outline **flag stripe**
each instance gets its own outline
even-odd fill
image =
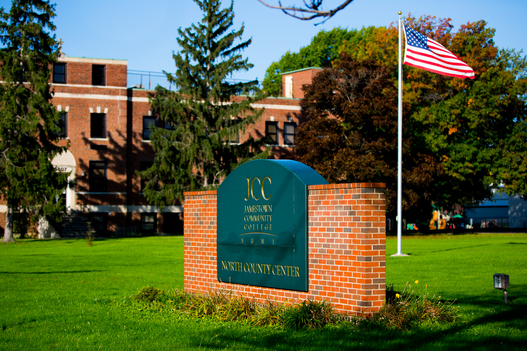
[[[429,61],[432,63],[443,64],[448,65],[454,67],[466,67],[470,69],[470,67],[465,63],[456,58],[452,58],[451,56],[439,55],[435,52],[431,50],[429,50],[418,48],[414,48],[410,46],[406,49],[411,52],[408,56],[416,58],[420,58],[424,60]]]
[[[433,44],[430,42],[428,42],[428,46],[430,49],[429,51],[433,53],[442,57],[449,58],[452,60],[454,60],[466,65],[466,63],[462,61],[455,55],[449,51],[447,50],[442,46],[437,46]],[[424,49],[419,49],[422,50],[426,50]]]
[[[411,53],[407,56],[407,60],[412,60],[425,63],[436,65],[455,70],[466,71],[472,72],[472,70],[469,66],[456,63],[451,63],[447,61],[441,60],[436,57],[428,55],[416,54]]]
[[[430,50],[423,49],[415,47],[409,47],[415,50],[421,50],[425,53],[427,51],[444,58],[452,60],[454,63],[454,61],[464,65],[468,65],[466,63],[462,61],[457,57],[443,47],[435,47],[434,45],[430,45],[430,42],[428,46],[429,46]]]
[[[435,65],[433,65],[415,64],[409,61],[404,63],[406,64],[406,65],[426,70],[435,73],[443,75],[461,78],[469,78],[474,79],[474,75],[473,72],[467,72],[465,73],[457,71],[450,70],[446,70],[439,68]]]
[[[404,26],[406,42],[404,64],[436,73],[449,76],[474,79],[474,71],[465,63],[439,43],[421,34],[406,25]]]
[[[419,52],[423,50],[418,49],[412,50],[414,49],[408,49],[409,53],[406,57],[420,59],[426,62],[426,61],[433,62],[438,64],[442,64],[457,68],[465,68],[471,70],[469,66],[464,63],[457,60],[455,61],[449,58],[442,58],[437,55],[431,54],[427,51]]]
[[[457,70],[450,69],[447,67],[429,64],[429,63],[412,60],[408,60],[406,64],[411,65],[415,67],[422,67],[423,69],[432,70],[432,69],[436,72],[442,72],[449,73],[450,75],[454,74],[459,75],[461,75],[465,77],[469,77],[474,74],[472,73],[474,72]]]

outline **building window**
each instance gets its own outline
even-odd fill
[[[292,122],[285,122],[284,125],[284,143],[287,145],[294,145],[295,143],[296,123]]]
[[[164,124],[164,129],[167,130],[174,131],[175,129],[175,127],[173,123],[169,121],[165,121]]]
[[[157,228],[157,214],[155,213],[142,213],[141,216],[141,233],[144,234],[148,234],[155,233]]]
[[[278,144],[278,122],[270,121],[266,121],[266,126],[265,135],[268,143],[271,144]]]
[[[53,83],[60,83],[65,84],[66,82],[66,63],[55,63],[53,69]]]
[[[156,126],[156,117],[148,116],[144,116],[143,119],[143,140],[151,140],[151,136],[153,128],[154,127]]]
[[[107,192],[107,166],[105,161],[90,161],[89,167],[89,192]]]
[[[67,128],[68,122],[67,124],[68,119],[68,115],[67,112],[63,112],[60,117],[60,119],[56,124],[56,125],[59,129],[59,131],[54,132],[55,135],[60,138],[67,138]]]
[[[91,116],[90,133],[90,137],[93,138],[103,138],[103,139],[107,138],[106,118],[106,114],[102,113],[92,113]]]
[[[105,65],[98,65],[94,64],[93,66],[92,64],[92,85],[102,86],[106,86],[105,73]]]
[[[140,171],[144,171],[152,167],[153,166],[153,162],[151,161],[145,161],[140,163]],[[148,180],[147,178],[141,178],[140,191],[143,192],[146,187],[146,184]],[[156,186],[153,188],[157,190],[157,183]]]

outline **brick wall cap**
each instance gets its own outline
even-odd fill
[[[341,184],[330,184],[314,185],[310,185],[308,186],[308,190],[318,190],[329,189],[362,188],[386,188],[386,184],[384,183],[345,183]]]
[[[188,196],[211,195],[216,195],[217,193],[217,191],[215,190],[211,190],[207,191],[198,191],[184,192],[184,196]]]

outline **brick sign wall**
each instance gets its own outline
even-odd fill
[[[331,303],[338,312],[354,314],[367,313],[378,311],[384,302],[386,285],[385,217],[386,202],[384,193],[385,185],[376,183],[359,183],[353,184],[308,185],[308,292],[303,292],[220,282],[217,278],[217,253],[216,248],[217,216],[217,200],[216,191],[196,192],[189,192],[185,194],[184,282],[185,292],[205,292],[217,289],[224,289],[263,301],[270,299],[280,302],[291,300],[325,300]]]

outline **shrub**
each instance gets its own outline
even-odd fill
[[[142,288],[141,289],[133,298],[135,301],[152,303],[153,302],[157,300],[162,292],[160,289],[154,287],[148,286]]]
[[[85,237],[86,238],[87,246],[93,246],[94,232],[95,232],[91,227],[91,222],[88,222],[87,224],[88,226]]]
[[[245,320],[249,320],[258,313],[258,305],[254,299],[249,299],[242,296],[241,295],[233,296],[230,293],[225,304],[220,306],[218,310],[218,319],[226,321]]]
[[[332,324],[336,322],[336,315],[331,305],[325,301],[320,301],[320,302],[309,300],[305,300],[299,304],[283,310],[282,317],[282,323],[286,328],[298,330],[306,328],[307,329],[317,329],[323,327],[328,324]]]
[[[417,288],[418,281],[415,281],[415,287],[407,283],[402,293],[395,293],[392,286],[391,292],[387,292],[387,300],[385,304],[379,312],[371,316],[365,323],[365,325],[372,325],[381,326],[388,329],[392,329],[407,330],[424,322],[433,323],[448,323],[455,322],[458,318],[458,311],[453,305],[455,301],[451,302],[442,302],[441,296],[431,295],[425,290],[422,294]]]
[[[186,308],[189,314],[196,317],[212,316],[216,315],[218,307],[226,303],[227,299],[223,291],[214,291],[209,294],[201,294],[189,295],[187,301]]]
[[[208,317],[221,321],[242,321],[257,326],[277,325],[289,329],[316,329],[339,322],[348,323],[351,327],[362,329],[374,328],[407,330],[424,322],[429,323],[448,323],[456,321],[458,317],[456,308],[450,303],[441,301],[440,296],[430,295],[426,292],[422,293],[414,287],[407,283],[402,293],[393,292],[393,287],[387,291],[387,301],[379,312],[366,317],[356,317],[337,314],[328,302],[306,300],[294,305],[288,303],[281,304],[271,301],[261,304],[254,300],[223,290],[216,290],[206,294],[190,294],[176,289],[166,292],[151,286],[143,287],[132,299],[141,305],[140,311],[145,310],[155,311],[160,310],[169,311],[166,307],[170,307],[170,313],[184,313],[190,316],[199,318]]]
[[[259,306],[258,313],[255,314],[251,320],[252,324],[256,326],[277,325],[281,325],[283,320],[283,314],[286,307],[283,305],[275,303],[269,299],[265,304]]]

